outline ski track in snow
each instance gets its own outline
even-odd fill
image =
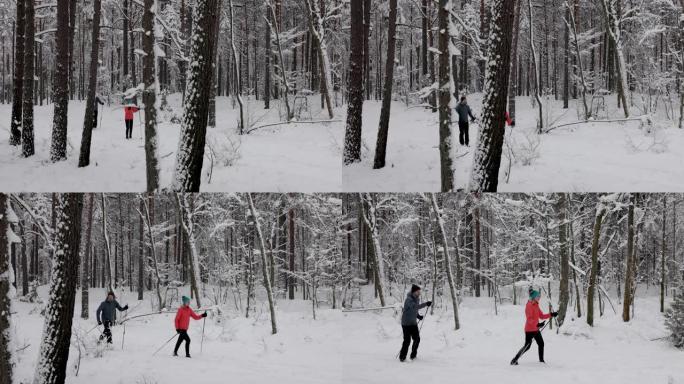
[[[239,111],[232,107],[228,97],[217,97],[217,128],[207,128],[207,141],[218,154],[227,153],[231,148],[228,138],[238,145],[239,156],[233,165],[227,166],[215,161],[211,183],[207,176],[210,168],[209,147],[205,149],[201,191],[250,192],[325,192],[341,190],[341,149],[343,137],[342,123],[318,124],[297,124],[276,126],[259,129],[247,135],[239,136],[235,132]],[[103,106],[100,112],[102,119],[93,133],[91,152],[91,166],[77,169],[85,106],[85,102],[71,101],[69,105],[68,160],[53,165],[49,160],[53,105],[35,106],[35,135],[36,155],[29,159],[20,158],[21,146],[13,147],[5,140],[0,141],[0,178],[5,192],[91,192],[95,191],[118,192],[139,192],[145,189],[145,159],[143,133],[144,111],[135,116],[132,140],[124,140],[123,109],[115,104]],[[160,184],[162,188],[170,188],[176,158],[180,125],[163,122],[158,128],[160,163]],[[273,103],[270,111],[263,110],[263,102],[250,100],[249,113],[256,126],[279,121],[277,101]],[[182,116],[179,94],[168,96],[169,103],[178,117]],[[0,104],[0,116],[10,116],[11,104]],[[327,118],[318,116],[315,100],[312,105],[312,119]],[[161,121],[166,112],[159,112],[158,117]]]
[[[438,300],[435,314],[426,316],[422,331],[418,360],[401,363],[395,358],[401,343],[400,313],[393,310],[345,313],[321,307],[317,312],[318,320],[312,320],[309,301],[279,299],[278,304],[279,334],[271,335],[267,308],[262,300],[248,320],[230,304],[224,306],[224,320],[220,323],[215,316],[207,317],[203,350],[200,354],[202,321],[190,321],[191,359],[171,356],[175,339],[153,356],[154,351],[174,334],[173,323],[174,313],[137,318],[126,323],[125,346],[121,349],[123,326],[113,327],[114,344],[100,357],[82,355],[79,376],[74,375],[79,353],[73,342],[67,372],[67,384],[96,383],[104,384],[133,383],[262,383],[275,382],[283,384],[320,383],[489,383],[570,384],[679,383],[684,381],[682,354],[663,340],[650,341],[666,334],[656,295],[640,294],[637,299],[635,320],[626,324],[607,307],[593,329],[587,326],[584,318],[574,319],[569,315],[560,335],[548,328],[544,330],[546,365],[538,364],[536,344],[521,358],[519,367],[508,364],[523,342],[524,305],[501,305],[495,316],[491,298],[464,298],[460,305],[461,329],[454,333],[452,311],[443,309],[449,300]],[[16,375],[19,382],[29,382],[34,373],[44,319],[32,304],[15,301],[15,321],[18,346],[30,345],[19,353]],[[74,329],[85,332],[95,325],[94,311],[104,296],[104,289],[90,289],[90,320],[80,319],[80,291],[75,300]],[[150,312],[150,295],[137,307],[136,292],[120,291],[119,303],[131,305],[130,316]],[[94,346],[98,331],[94,329],[87,337],[87,345]],[[48,298],[48,286],[41,286],[39,292],[41,297]]]
[[[515,128],[507,127],[506,141],[511,144],[520,159],[539,138],[538,155],[527,166],[519,161],[513,165],[508,184],[505,175],[508,162],[505,145],[499,180],[499,192],[597,192],[620,191],[665,192],[682,190],[684,177],[684,152],[680,151],[684,144],[684,130],[676,129],[673,122],[665,122],[664,116],[652,115],[658,127],[649,134],[639,128],[639,122],[586,124],[564,127],[539,136],[535,133],[537,111],[532,108],[529,97],[518,97],[516,101],[517,115]],[[437,114],[423,108],[407,108],[403,103],[393,102],[388,139],[386,168],[379,170],[372,170],[381,101],[366,101],[364,105],[363,157],[360,163],[344,167],[342,176],[344,191],[397,192],[440,191],[439,134]],[[473,155],[476,146],[480,120],[470,125],[470,148],[461,147],[458,143],[457,115],[454,111],[452,130],[456,189],[466,188],[469,181]],[[571,100],[571,109],[562,110],[562,100],[551,102],[552,125],[577,121],[576,100]],[[468,101],[477,118],[482,111],[481,94],[471,94]],[[616,106],[614,97],[607,96],[606,100],[608,115],[614,118],[623,118]],[[640,115],[637,108],[632,108],[632,116]],[[597,119],[606,119],[603,111]]]

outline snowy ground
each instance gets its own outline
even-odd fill
[[[114,344],[112,348],[105,349],[101,357],[95,357],[97,330],[93,330],[86,339],[92,353],[81,358],[79,375],[75,376],[78,353],[72,341],[67,372],[67,384],[87,383],[114,384],[124,383],[145,384],[205,383],[209,384],[230,383],[339,383],[342,376],[339,351],[335,346],[341,344],[342,336],[339,327],[340,312],[322,309],[317,313],[318,321],[312,320],[310,302],[281,300],[278,310],[279,334],[271,335],[268,307],[260,303],[257,308],[258,320],[253,314],[249,319],[229,308],[223,314],[224,318],[221,322],[214,316],[207,317],[203,350],[200,352],[202,321],[191,320],[189,334],[191,338],[191,359],[172,356],[175,339],[154,356],[154,352],[175,333],[172,314],[156,315],[132,320],[126,323],[124,346],[122,351],[123,326],[113,327]],[[17,325],[19,347],[29,344],[19,355],[20,361],[17,373],[17,383],[32,382],[44,318],[35,310],[36,304],[15,302],[13,323]],[[86,321],[80,318],[80,293],[76,299],[76,312],[74,329],[83,334],[96,325],[94,312],[104,295],[104,290],[91,290],[91,319]],[[118,302],[130,305],[129,316],[149,312],[149,296],[137,307],[137,293],[123,292]],[[40,290],[42,297],[47,297],[47,285]],[[180,355],[184,356],[182,346]]]
[[[202,191],[255,192],[324,192],[341,190],[341,151],[343,135],[343,123],[313,124],[297,124],[267,127],[242,136],[235,135],[238,116],[238,108],[232,106],[230,98],[218,97],[217,102],[217,127],[208,129],[207,142],[215,154],[211,184],[207,178],[211,168],[210,148],[206,149],[203,171]],[[77,168],[85,103],[72,100],[69,106],[68,160],[57,164],[50,163],[49,156],[53,105],[35,107],[36,155],[29,159],[20,158],[20,147],[11,147],[6,139],[0,141],[0,177],[4,192],[26,191],[39,192],[99,191],[116,192],[143,191],[145,187],[145,159],[142,135],[142,115],[136,117],[132,140],[125,140],[122,108],[114,104],[102,106],[100,126],[94,131],[91,152],[91,167]],[[166,122],[159,126],[162,188],[170,186],[174,168],[180,125]],[[250,100],[247,114],[254,126],[280,121],[277,101],[273,102],[271,111],[263,110],[263,102]],[[8,117],[0,126],[8,138],[11,104],[0,104],[0,116]],[[169,102],[178,117],[182,116],[179,94],[169,96]],[[317,115],[319,109],[313,101],[312,116],[306,115],[301,119],[316,119],[328,117]]]
[[[203,351],[199,352],[202,321],[192,321],[190,328],[193,359],[171,357],[172,342],[153,357],[154,351],[173,335],[173,315],[156,315],[128,322],[122,351],[123,326],[113,327],[114,345],[96,358],[95,340],[97,331],[90,332],[85,339],[91,351],[81,357],[79,375],[75,376],[79,350],[71,348],[67,382],[73,384],[96,382],[102,384],[135,383],[264,383],[275,382],[283,384],[318,383],[493,383],[564,384],[684,383],[683,352],[675,349],[662,340],[651,341],[666,334],[655,296],[636,301],[637,317],[626,325],[607,306],[605,315],[597,320],[595,328],[589,328],[583,319],[569,320],[558,335],[555,329],[544,331],[547,365],[537,363],[535,345],[521,360],[516,368],[508,363],[523,343],[524,306],[507,304],[499,307],[499,315],[494,315],[491,298],[465,298],[460,307],[462,330],[453,332],[453,317],[444,308],[446,300],[439,300],[434,315],[428,315],[423,325],[418,361],[401,363],[395,358],[401,343],[401,332],[396,311],[346,313],[322,308],[317,311],[317,320],[312,320],[310,302],[278,300],[278,335],[271,335],[267,308],[262,301],[257,308],[258,318],[246,319],[231,306],[224,307],[223,320],[215,316],[207,318]],[[19,353],[18,382],[27,383],[33,377],[43,322],[35,304],[15,302],[14,322],[17,326],[17,346],[28,346]],[[131,316],[149,311],[149,294],[139,306],[134,293],[122,292],[120,302],[129,304]],[[76,296],[75,331],[81,334],[95,326],[94,316],[89,320],[80,320],[80,295]],[[101,289],[91,290],[90,308],[93,314],[104,293]],[[47,285],[40,288],[41,296],[47,297]],[[393,305],[395,296],[388,300]]]
[[[453,316],[439,308],[424,320],[418,357],[415,361],[400,362],[396,357],[401,345],[401,329],[391,310],[380,313],[348,313],[344,324],[345,342],[343,346],[344,360],[344,382],[353,383],[490,383],[563,384],[684,383],[684,352],[676,350],[664,341],[649,341],[666,334],[655,298],[637,301],[637,319],[626,325],[608,308],[603,318],[597,320],[593,329],[587,326],[584,318],[566,322],[558,335],[556,329],[544,331],[546,364],[538,364],[536,344],[520,360],[519,366],[510,366],[509,362],[524,343],[524,306],[503,305],[499,309],[499,314],[495,316],[491,298],[466,298],[460,306],[461,331],[454,332]]]
[[[540,136],[535,133],[538,110],[533,109],[529,98],[519,97],[517,101],[517,123],[515,128],[508,128],[500,176],[499,191],[519,192],[524,191],[544,192],[571,191],[582,192],[637,191],[652,192],[681,191],[684,186],[684,153],[680,150],[684,145],[684,130],[677,129],[672,121],[666,121],[664,112],[652,116],[655,128],[648,132],[639,128],[640,122],[582,124],[561,128]],[[437,114],[422,108],[407,108],[404,103],[394,102],[391,114],[387,153],[387,166],[379,171],[372,168],[381,103],[377,100],[364,103],[364,157],[362,162],[342,169],[344,191],[391,191],[420,192],[440,190],[440,175],[438,146],[439,138]],[[470,126],[470,148],[460,147],[458,143],[458,126],[453,125],[456,188],[466,188],[472,163],[472,149],[476,146],[479,127],[477,123]],[[547,108],[550,125],[579,121],[576,105],[572,100],[570,110],[562,110],[562,101],[551,101],[551,107]],[[606,112],[601,112],[597,119],[624,117],[615,104],[615,97],[609,95],[606,99]],[[481,93],[469,96],[469,103],[476,117],[481,113]],[[507,174],[509,148],[514,158],[509,178]],[[631,110],[634,117],[641,114],[636,107]]]

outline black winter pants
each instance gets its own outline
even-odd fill
[[[103,323],[104,329],[100,337],[100,341],[106,338],[107,342],[111,344],[112,342],[112,334],[110,329],[111,325],[111,322],[107,320],[106,319]]]
[[[460,145],[464,145],[468,146],[469,144],[469,123],[467,122],[463,122],[459,121],[458,126],[459,124],[459,141]]]
[[[132,138],[133,120],[125,120],[126,132],[126,137],[127,139]]]
[[[190,344],[191,340],[188,335],[186,330],[178,330],[179,335],[177,341],[174,351],[174,355],[176,355],[181,344],[184,340],[186,342],[185,345],[186,356],[190,357],[189,349],[190,351]]]
[[[405,360],[408,352],[409,344],[411,344],[411,340],[413,341],[411,355],[410,354],[411,359],[415,358],[417,354],[418,347],[420,342],[419,329],[417,325],[411,325],[409,326],[402,326],[403,334],[403,341],[400,353],[400,360]]]
[[[517,362],[520,357],[526,352],[530,349],[533,339],[535,341],[538,347],[539,361],[542,362],[544,361],[544,342],[540,331],[533,332],[525,332],[525,343],[523,347],[522,347],[514,358],[512,362],[513,363]]]

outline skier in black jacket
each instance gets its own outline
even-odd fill
[[[409,346],[413,339],[412,351],[410,357],[412,360],[416,358],[418,348],[420,341],[419,330],[417,320],[421,320],[424,318],[417,312],[422,308],[431,306],[432,302],[428,301],[424,303],[420,303],[421,288],[414,284],[411,288],[411,292],[408,293],[403,307],[401,323],[403,332],[403,341],[399,357],[401,362],[405,361]]]
[[[112,336],[110,328],[115,319],[115,312],[118,308],[119,311],[124,311],[128,309],[128,305],[121,307],[115,299],[115,296],[113,292],[109,292],[105,301],[102,302],[98,308],[96,314],[98,325],[104,325],[104,329],[102,335],[100,336],[100,340],[107,339],[107,343],[112,343]]]
[[[458,126],[459,124],[459,141],[460,145],[469,146],[469,123],[468,116],[474,121],[477,119],[473,116],[471,109],[467,103],[465,96],[462,96],[459,103],[455,109],[459,117]]]

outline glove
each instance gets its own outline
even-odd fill
[[[427,307],[430,307],[432,305],[432,301],[427,301],[426,304]]]
[[[551,315],[553,317],[557,317],[558,316],[558,312],[552,312]]]
[[[421,315],[417,315],[417,319],[422,321],[424,317]]]
[[[206,318],[207,316],[207,312],[204,312],[201,316],[201,317]]]
[[[128,310],[129,306],[127,305],[126,304],[123,308],[124,311]]]
[[[103,324],[102,323],[101,321],[98,321],[98,326]]]
[[[542,328],[545,324],[545,322],[542,322],[538,323],[538,328]]]

